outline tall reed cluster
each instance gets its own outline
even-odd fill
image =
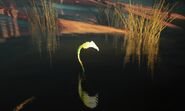
[[[171,23],[174,19],[175,18],[172,19],[168,17],[169,12],[173,9],[168,6],[169,5],[165,5],[165,0],[160,0],[159,2],[154,4],[152,8],[148,9],[141,5],[133,5],[130,0],[130,4],[126,7],[122,5],[115,3],[113,4],[111,8],[107,4],[107,7],[101,8],[101,15],[108,21],[107,25],[111,26],[116,27],[127,29],[129,30],[129,33],[125,36],[123,46],[125,56],[124,57],[124,63],[126,64],[129,62],[137,62],[139,66],[146,61],[147,66],[150,72],[153,73],[155,64],[157,63],[159,48],[160,37],[161,33],[165,28],[167,26],[166,23]]]
[[[130,9],[128,7],[128,18],[124,17],[123,21],[124,23],[124,28],[128,29],[131,32],[127,35],[126,35],[124,43],[125,53],[125,63],[129,62],[130,58],[130,57],[135,58],[139,65],[141,65],[142,60],[146,60],[147,62],[147,66],[151,73],[153,73],[155,64],[156,64],[158,57],[160,37],[161,33],[164,29],[166,26],[165,22],[168,23],[172,22],[173,19],[168,18],[168,13],[165,12],[171,12],[171,8],[168,6],[166,6],[164,5],[165,1],[163,0],[161,0],[157,3],[155,3],[151,10],[142,11],[142,15],[136,15],[134,14],[135,10],[137,13],[141,8],[142,10],[143,6],[136,6],[139,7],[138,10]]]
[[[25,10],[29,19],[30,26],[32,37],[33,42],[38,48],[40,52],[44,51],[45,49],[50,55],[50,57],[55,52],[57,47],[59,44],[57,33],[58,33],[57,18],[57,14],[56,10],[53,6],[53,0],[31,0],[29,3],[28,7],[25,8]]]

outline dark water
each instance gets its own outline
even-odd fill
[[[78,75],[81,70],[80,66],[78,62],[76,52],[79,45],[86,41],[92,40],[100,47],[100,52],[98,52],[93,49],[86,50],[82,52],[82,60],[85,66],[87,79],[87,91],[92,94],[99,93],[99,102],[98,107],[93,110],[98,111],[107,111],[124,110],[128,111],[143,110],[151,110],[149,111],[159,110],[170,111],[168,110],[176,111],[182,108],[184,104],[180,100],[184,101],[184,85],[185,81],[184,76],[185,73],[184,68],[185,65],[184,60],[184,53],[185,49],[183,32],[173,31],[174,36],[172,37],[166,36],[161,39],[160,52],[160,60],[156,68],[153,79],[144,66],[139,71],[136,64],[132,63],[126,65],[126,67],[123,67],[123,52],[122,50],[123,38],[116,38],[119,39],[116,45],[112,36],[107,37],[104,35],[66,35],[61,38],[61,46],[53,56],[52,62],[52,66],[49,65],[49,58],[47,54],[39,55],[38,51],[33,46],[29,37],[25,37],[10,39],[6,43],[0,44],[0,68],[1,72],[0,81],[1,94],[0,101],[0,108],[4,111],[12,110],[17,104],[30,97],[34,96],[36,99],[29,105],[25,107],[25,111],[30,110],[36,111],[73,110],[81,111],[82,110],[90,110],[82,104],[77,92]],[[165,36],[167,33],[171,34],[173,33],[169,31],[164,33]]]

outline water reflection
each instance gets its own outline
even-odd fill
[[[3,38],[16,37],[20,36],[20,31],[17,18],[18,14],[18,11],[14,8],[9,9],[1,8],[0,11],[0,15],[1,13],[0,18],[0,27],[1,37]]]
[[[98,101],[98,94],[97,94],[93,96],[89,96],[89,94],[85,91],[83,90],[82,85],[82,78],[83,77],[79,76],[78,91],[80,97],[85,106],[86,106],[92,109],[96,107],[97,107]]]

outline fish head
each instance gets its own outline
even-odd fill
[[[98,52],[99,50],[99,49],[97,45],[96,45],[94,41],[90,41],[92,42],[89,42],[89,47],[96,49]]]

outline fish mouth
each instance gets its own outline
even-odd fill
[[[91,41],[90,43],[90,47],[91,47],[97,50],[98,52],[99,50],[98,46],[93,42],[95,41]]]

